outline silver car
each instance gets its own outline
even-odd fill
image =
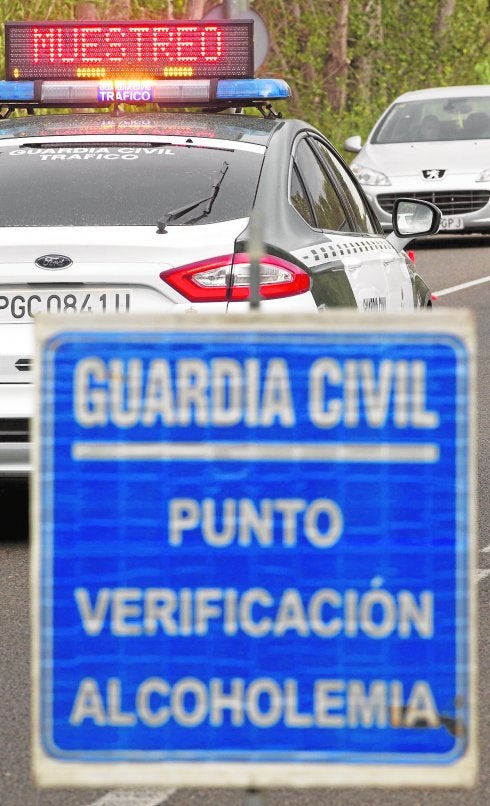
[[[392,103],[377,122],[363,146],[359,135],[349,137],[344,144],[344,149],[357,154],[350,166],[362,185],[385,231],[391,229],[391,217],[395,200],[400,197],[422,199],[436,204],[443,213],[439,232],[490,232],[490,85],[424,89],[403,94]]]

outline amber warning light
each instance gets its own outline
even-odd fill
[[[248,78],[253,76],[253,20],[187,21],[159,21],[117,22],[98,21],[41,23],[37,22],[14,22],[5,24],[6,58],[6,80],[128,78]]]

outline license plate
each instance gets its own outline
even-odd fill
[[[0,323],[25,322],[32,321],[35,315],[40,313],[59,314],[79,314],[83,313],[94,314],[102,313],[113,314],[130,312],[131,300],[131,294],[128,290],[102,289],[88,291],[79,289],[71,291],[41,289],[28,294],[23,290],[11,291],[7,294],[0,294]]]
[[[462,217],[454,216],[441,216],[440,230],[459,230],[464,228],[464,225]]]

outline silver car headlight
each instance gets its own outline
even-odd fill
[[[489,182],[490,180],[490,168],[486,168],[480,175],[476,180],[478,182]]]
[[[376,171],[369,167],[356,164],[351,166],[353,172],[362,185],[378,186],[383,185],[391,185],[389,178],[384,174],[382,172]]]

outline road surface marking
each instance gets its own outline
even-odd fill
[[[159,806],[164,803],[175,793],[176,789],[154,790],[156,789],[126,789],[122,790],[114,790],[86,806]]]
[[[438,291],[434,292],[435,296],[439,297],[460,291],[483,283],[490,282],[490,276],[486,276],[478,279],[454,286]]]
[[[490,544],[487,545],[487,546],[480,550],[481,553],[486,552],[490,552]]]
[[[478,582],[490,575],[490,569],[478,569],[477,574],[477,582]]]

